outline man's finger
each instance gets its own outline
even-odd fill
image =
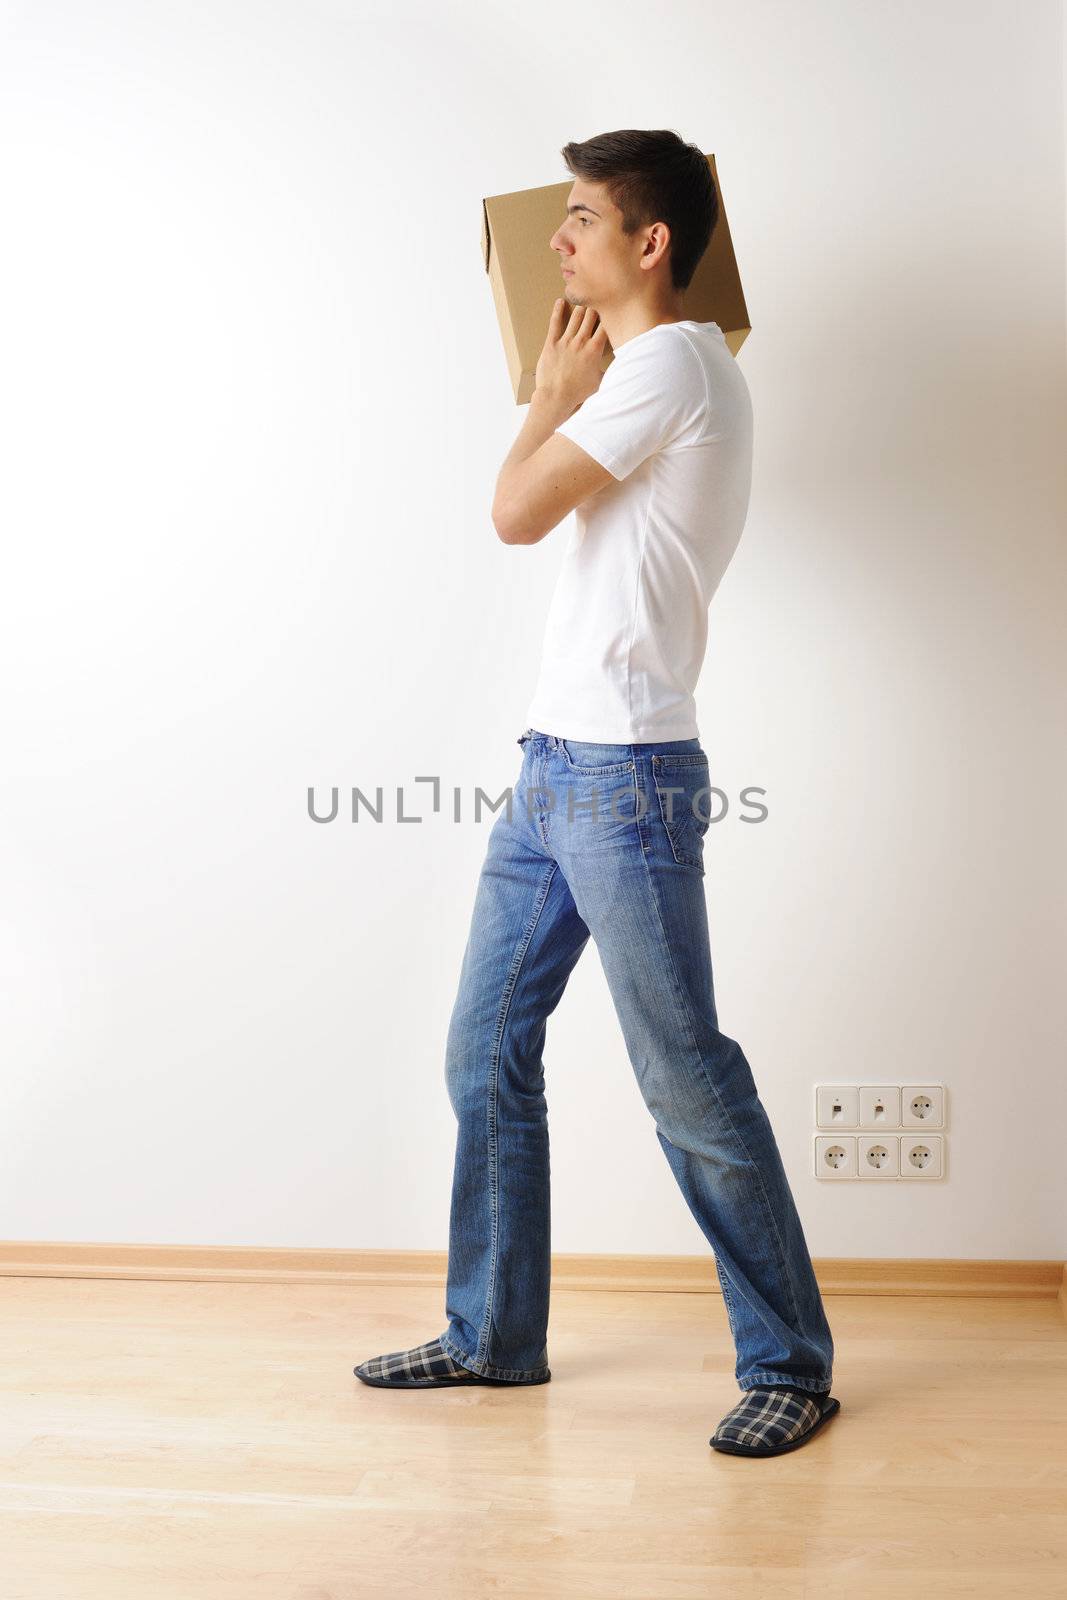
[[[593,307],[586,307],[581,322],[575,334],[575,341],[584,344],[589,343],[603,325],[601,321],[595,330],[589,318],[598,318],[598,314]]]

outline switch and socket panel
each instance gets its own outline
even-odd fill
[[[815,1086],[815,1119],[818,1130],[812,1142],[815,1176],[824,1180],[938,1180],[945,1176],[945,1142],[943,1132],[927,1131],[945,1128],[946,1097],[944,1084],[866,1085],[839,1084]]]

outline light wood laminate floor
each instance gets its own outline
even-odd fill
[[[901,1595],[1040,1600],[1067,1596],[1067,1328],[1054,1300],[827,1296],[842,1411],[809,1444],[773,1460],[738,1459],[709,1449],[710,1432],[739,1395],[722,1299],[717,1295],[554,1291],[548,1350],[554,1378],[542,1387],[398,1392],[364,1386],[350,1369],[368,1356],[417,1344],[444,1330],[443,1289],[4,1278],[0,1325],[0,1594],[4,1600],[300,1600],[699,1600],[764,1596],[780,1600],[900,1600]]]

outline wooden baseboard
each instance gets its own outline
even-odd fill
[[[330,1283],[360,1285],[441,1286],[446,1281],[446,1252],[332,1249],[0,1241],[0,1277],[55,1277],[275,1283]],[[1067,1262],[1052,1260],[823,1258],[813,1261],[823,1294],[1038,1298],[1055,1297],[1067,1320]],[[712,1256],[707,1254],[681,1256],[578,1254],[552,1255],[553,1289],[670,1293],[720,1293]]]

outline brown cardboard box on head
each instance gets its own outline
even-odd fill
[[[536,366],[547,335],[553,303],[563,292],[559,256],[548,243],[565,219],[567,201],[574,179],[562,183],[488,197],[482,203],[482,250],[484,266],[490,281],[516,403],[527,404],[533,394]],[[683,298],[684,318],[718,323],[734,356],[751,330],[713,154],[707,155],[719,202],[719,214],[707,249]],[[614,357],[609,345],[605,353],[604,371]]]

